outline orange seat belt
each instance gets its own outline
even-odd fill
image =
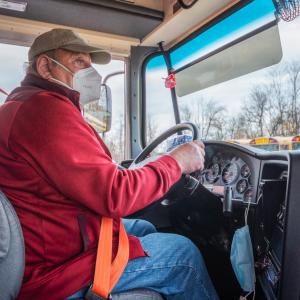
[[[127,264],[129,257],[129,244],[128,237],[123,224],[120,219],[119,237],[119,241],[117,253],[115,258],[112,263],[112,249],[113,227],[113,219],[106,217],[102,217],[98,245],[96,262],[93,286],[92,287],[92,292],[97,295],[107,300],[112,290],[118,281],[122,274]]]

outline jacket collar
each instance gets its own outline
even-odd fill
[[[27,74],[23,81],[21,83],[21,87],[35,87],[46,90],[52,92],[58,93],[66,97],[80,110],[81,110],[79,101],[80,93],[76,91],[63,86],[58,84],[44,79],[35,75],[31,74]]]

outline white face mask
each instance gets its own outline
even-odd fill
[[[95,68],[91,66],[87,68],[79,70],[78,72],[74,73],[66,67],[57,61],[49,57],[49,59],[56,63],[60,66],[65,70],[73,75],[73,88],[72,88],[63,82],[54,78],[50,79],[61,84],[71,89],[78,91],[80,94],[80,101],[82,105],[95,101],[100,99],[101,89],[101,83],[102,79],[101,75],[97,72]]]

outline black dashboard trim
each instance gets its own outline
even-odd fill
[[[209,145],[214,145],[223,146],[227,148],[235,149],[243,152],[246,154],[256,158],[260,160],[280,160],[287,161],[289,160],[287,151],[284,151],[270,152],[259,149],[249,146],[245,145],[241,145],[227,142],[219,141],[215,141],[211,140],[213,141],[203,141],[204,144],[208,146]]]

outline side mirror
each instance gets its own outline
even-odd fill
[[[99,133],[103,133],[107,132],[111,129],[112,111],[112,99],[111,90],[109,86],[105,84],[101,84],[101,90],[100,99],[96,101],[86,104],[84,108],[84,116],[87,122],[89,122]]]

